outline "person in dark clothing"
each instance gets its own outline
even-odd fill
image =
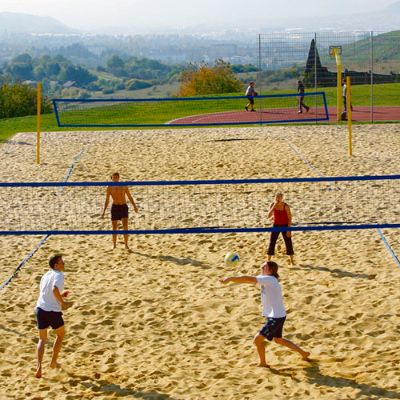
[[[304,101],[304,97],[305,89],[304,85],[300,79],[298,82],[298,86],[297,90],[298,94],[298,113],[302,113],[303,112],[303,108],[308,112],[310,108],[310,107],[305,104]]]

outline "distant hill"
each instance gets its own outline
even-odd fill
[[[9,33],[16,33],[55,34],[61,34],[76,33],[77,31],[67,26],[53,18],[20,13],[0,12],[0,34]]]
[[[393,31],[374,36],[374,41],[373,54],[375,63],[382,63],[389,62],[394,63],[399,67],[400,61],[400,49],[398,44],[400,41],[400,30]],[[371,55],[371,43],[370,39],[364,39],[351,44],[343,46],[343,56],[344,58],[348,57],[357,61],[360,65],[369,66]]]

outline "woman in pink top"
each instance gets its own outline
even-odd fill
[[[276,193],[274,203],[271,204],[268,214],[268,218],[273,220],[273,227],[287,227],[291,226],[291,214],[289,205],[283,202],[283,193]],[[292,241],[291,236],[291,231],[283,231],[271,232],[270,240],[267,253],[269,261],[275,253],[275,246],[280,233],[282,233],[283,238],[285,242],[286,250],[287,254],[289,257],[291,266],[295,264],[293,258],[294,253]]]

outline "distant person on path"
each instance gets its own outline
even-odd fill
[[[342,90],[343,108],[346,113],[347,111],[347,96],[348,94],[346,81],[343,78],[342,83]],[[350,105],[352,112],[353,108],[352,105]]]
[[[292,221],[291,212],[289,205],[283,202],[283,194],[278,192],[275,196],[275,200],[270,206],[268,214],[268,218],[273,220],[273,227],[279,228],[280,227],[287,227],[291,226]],[[267,250],[268,260],[270,260],[275,253],[275,246],[280,233],[282,233],[283,238],[285,242],[286,250],[288,257],[289,255],[290,264],[294,266],[294,261],[293,257],[294,253],[292,241],[291,236],[291,231],[278,231],[276,232],[271,232],[269,245]]]
[[[58,368],[61,366],[57,363],[57,359],[62,346],[63,339],[65,334],[63,317],[62,316],[62,310],[65,310],[72,306],[72,302],[66,302],[64,299],[68,296],[68,292],[64,290],[64,262],[61,255],[54,255],[49,259],[50,270],[43,275],[40,282],[40,292],[36,307],[36,311],[37,327],[39,331],[39,341],[37,347],[37,367],[35,375],[38,379],[42,377],[42,362],[45,349],[45,345],[47,341],[47,331],[50,326],[56,334],[56,339],[53,347],[52,356],[50,364],[50,368]]]
[[[246,90],[245,95],[248,98],[249,102],[245,107],[246,111],[249,111],[249,107],[251,112],[255,112],[256,111],[254,108],[254,97],[258,95],[258,93],[254,90],[255,84],[253,81],[249,83],[249,85]]]
[[[127,186],[107,186],[106,197],[104,209],[102,215],[103,218],[108,207],[111,196],[112,197],[113,203],[111,209],[112,230],[117,231],[118,227],[118,221],[122,220],[123,229],[128,231],[128,207],[127,203],[126,198],[127,197],[131,203],[134,209],[135,213],[138,213],[138,209],[131,195]],[[116,172],[111,176],[112,182],[119,182],[120,178],[120,174]],[[128,234],[124,234],[124,238],[125,248],[129,250],[128,241]],[[115,249],[117,240],[117,234],[112,234],[113,245],[113,249]]]
[[[259,284],[261,288],[261,301],[263,309],[262,315],[267,318],[266,323],[256,335],[254,339],[254,343],[256,347],[259,358],[259,367],[268,367],[265,355],[265,339],[286,347],[299,353],[303,359],[308,361],[310,353],[302,349],[292,342],[282,337],[283,328],[286,318],[286,311],[284,306],[281,287],[279,283],[278,266],[274,261],[265,261],[261,267],[261,274],[256,276],[240,276],[223,278],[220,282],[225,283],[231,282],[236,283]]]
[[[298,91],[298,113],[302,113],[303,112],[303,108],[308,112],[310,108],[310,107],[305,104],[304,101],[305,94],[305,89],[304,85],[300,79],[298,82],[297,93]]]

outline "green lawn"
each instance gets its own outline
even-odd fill
[[[70,117],[65,114],[67,118],[64,122],[74,123],[74,119],[81,116],[86,123],[107,124],[124,124],[129,123],[140,124],[161,123],[185,116],[205,113],[222,112],[234,109],[242,109],[244,99],[233,99],[231,100],[216,101],[160,102],[153,108],[151,103],[136,104],[132,103],[121,104],[99,108],[93,108],[82,111],[71,111]],[[0,120],[0,142],[4,142],[18,132],[36,132],[36,115],[16,118]],[[400,83],[373,85],[374,106],[400,106]],[[371,85],[358,85],[352,87],[352,105],[367,106],[371,104]],[[46,114],[42,116],[41,132],[73,130],[72,128],[58,128],[54,114]],[[326,93],[328,105],[332,106],[336,105],[336,87],[318,89]],[[277,94],[288,93],[284,89],[267,94]],[[242,94],[230,94],[230,95],[242,96]],[[83,128],[76,128],[77,131]]]

